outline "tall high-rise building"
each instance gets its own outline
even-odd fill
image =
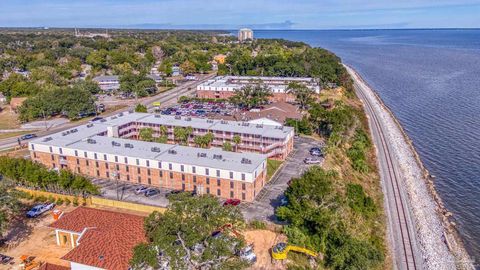
[[[249,40],[253,40],[253,31],[251,29],[245,28],[243,28],[239,30],[238,35],[238,39],[241,43],[242,42]]]

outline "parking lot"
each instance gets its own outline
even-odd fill
[[[321,147],[321,142],[308,138],[299,137],[295,139],[293,151],[276,174],[257,196],[254,202],[250,203],[243,203],[239,206],[247,220],[266,220],[276,222],[274,211],[277,207],[281,205],[284,192],[288,186],[288,181],[295,177],[299,177],[310,165],[305,164],[303,160],[308,157],[312,157],[309,152],[310,148],[315,147]],[[163,207],[168,206],[168,200],[166,196],[172,190],[157,188],[160,193],[147,198],[144,194],[136,194],[134,190],[142,185],[119,181],[119,182],[103,179],[94,179],[93,182],[101,187],[103,197],[111,199],[128,201],[142,204]]]
[[[210,102],[202,102],[192,101],[174,105],[162,110],[160,114],[169,115],[189,116],[198,117],[208,117],[231,116],[239,108],[234,105],[228,103]]]
[[[298,177],[309,167],[314,165],[308,165],[303,162],[304,159],[311,156],[309,152],[310,148],[315,147],[321,147],[320,142],[309,138],[300,137],[295,139],[293,152],[289,156],[275,176],[265,186],[257,196],[254,202],[250,203],[245,203],[240,206],[244,215],[247,220],[263,220],[277,222],[277,220],[274,214],[276,208],[282,204],[283,195],[288,186],[288,182],[293,178]]]

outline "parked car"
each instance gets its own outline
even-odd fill
[[[98,121],[103,119],[103,117],[94,117],[94,118],[89,121],[92,122]]]
[[[320,159],[312,158],[305,158],[304,161],[305,164],[320,164],[321,162],[321,160]]]
[[[323,152],[322,154],[321,150],[316,150],[316,149],[314,150],[310,150],[310,154],[313,156],[323,156]]]
[[[150,197],[156,195],[160,193],[157,189],[147,189],[145,192],[145,196],[148,197]]]
[[[223,204],[223,206],[227,206],[229,205],[233,206],[237,206],[242,202],[238,199],[227,199]]]
[[[254,264],[257,260],[257,257],[253,249],[253,245],[249,245],[247,246],[241,250],[240,250],[238,255],[239,255],[241,259],[246,261],[250,264]]]
[[[135,190],[135,194],[140,194],[145,193],[148,189],[148,187],[144,186],[139,186],[141,187],[137,187]]]
[[[46,204],[41,204],[34,206],[31,210],[27,212],[26,216],[29,218],[33,218],[37,217],[46,212],[54,208],[56,204],[52,203],[44,203]]]
[[[34,134],[26,134],[20,137],[21,140],[28,140],[34,138],[35,138],[38,136]]]
[[[173,190],[169,192],[166,196],[167,198],[172,195],[178,194],[184,192],[180,190]]]

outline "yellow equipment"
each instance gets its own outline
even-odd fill
[[[289,251],[294,251],[306,254],[313,257],[317,257],[318,255],[319,254],[311,250],[302,247],[291,245],[286,244],[288,243],[281,242],[277,244],[272,248],[272,258],[276,260],[285,260]]]
[[[159,102],[154,102],[151,104],[155,107],[160,107],[161,103]]]

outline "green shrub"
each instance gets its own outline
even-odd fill
[[[251,221],[249,225],[250,225],[251,228],[261,230],[265,230],[266,228],[266,224],[262,221],[258,220],[254,220],[252,221]]]
[[[34,201],[37,202],[46,202],[48,200],[47,197],[46,197],[42,195],[35,197]]]
[[[70,205],[71,202],[67,197],[64,202],[66,206],[67,204],[67,206]]]
[[[56,201],[56,205],[62,205],[64,202],[65,201],[61,198],[58,198]]]
[[[49,203],[54,203],[55,202],[55,198],[51,195],[49,195],[48,200]]]
[[[73,201],[73,205],[76,206],[80,205],[79,204],[78,197],[74,197]]]
[[[347,197],[348,205],[356,212],[360,213],[364,215],[368,215],[376,210],[376,206],[372,198],[366,195],[362,186],[358,184],[347,184]]]

